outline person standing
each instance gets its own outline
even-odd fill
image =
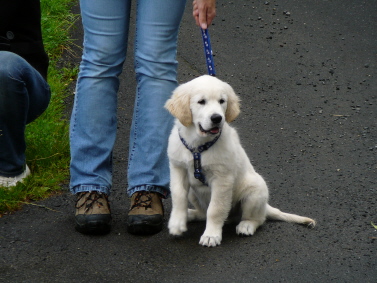
[[[71,173],[70,189],[72,193],[77,195],[75,218],[77,232],[93,234],[104,234],[111,230],[111,213],[108,198],[112,184],[112,152],[115,141],[117,124],[117,94],[119,86],[119,79],[126,56],[131,4],[131,0],[80,0],[81,13],[84,30],[84,49],[76,88],[76,92],[70,127],[71,163],[70,167]],[[127,229],[132,234],[155,234],[163,228],[163,207],[161,199],[169,197],[169,165],[167,155],[167,140],[173,124],[173,118],[164,108],[165,103],[177,85],[177,63],[176,59],[178,31],[186,3],[186,0],[137,0],[135,47],[134,54],[137,85],[135,103],[130,138],[128,168],[128,185],[127,192],[131,199],[131,206],[127,219]],[[203,28],[207,28],[211,23],[215,15],[215,0],[195,0],[193,4],[195,21]]]
[[[40,116],[47,109],[51,96],[50,90],[47,80],[47,73],[49,61],[43,45],[41,27],[41,9],[39,0],[30,0],[26,1],[16,0],[12,1],[0,0],[0,117],[0,187],[11,187],[22,181],[31,173],[26,163],[25,154],[26,147],[25,138],[25,126]]]

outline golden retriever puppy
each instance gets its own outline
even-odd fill
[[[236,229],[237,235],[253,235],[257,228],[265,222],[266,218],[304,224],[314,227],[315,221],[309,218],[282,212],[268,204],[269,192],[265,181],[254,169],[241,145],[236,130],[229,125],[240,113],[239,104],[239,99],[230,85],[212,76],[204,75],[176,88],[172,96],[167,102],[165,106],[170,113],[177,118],[169,139],[168,154],[170,162],[172,205],[172,210],[168,225],[170,234],[177,236],[187,231],[187,221],[206,220],[206,228],[199,243],[204,246],[215,246],[220,245],[222,238],[222,228],[231,211],[239,207],[241,220]],[[188,200],[194,208],[189,210]]]

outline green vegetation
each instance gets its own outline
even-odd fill
[[[377,230],[377,225],[372,222],[371,221],[371,225]]]
[[[45,47],[50,59],[50,63],[48,79],[52,92],[52,98],[49,106],[45,113],[35,121],[27,126],[26,135],[27,149],[26,156],[28,165],[32,173],[25,181],[10,189],[0,189],[0,215],[18,209],[21,205],[30,201],[44,198],[61,190],[61,185],[67,182],[69,171],[69,153],[68,122],[64,117],[65,108],[64,99],[69,95],[67,89],[70,83],[75,79],[78,72],[77,67],[65,66],[58,62],[64,51],[69,51],[70,46],[74,43],[70,40],[70,29],[79,16],[70,13],[74,0],[41,0],[42,14],[42,27]]]

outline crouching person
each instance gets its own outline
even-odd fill
[[[2,1],[0,12],[0,187],[12,187],[29,175],[30,171],[25,160],[25,126],[40,116],[46,109],[50,100],[50,89],[47,83],[47,71],[49,61],[42,42],[40,0],[14,0],[12,1]]]

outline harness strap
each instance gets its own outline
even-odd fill
[[[182,142],[189,151],[193,154],[194,164],[194,177],[203,183],[203,184],[208,185],[206,181],[205,176],[202,171],[201,162],[201,153],[206,150],[210,148],[213,144],[214,145],[221,135],[221,130],[219,134],[219,135],[215,137],[215,139],[202,145],[195,148],[190,147],[185,140],[181,137],[180,133],[179,132],[179,136]]]

